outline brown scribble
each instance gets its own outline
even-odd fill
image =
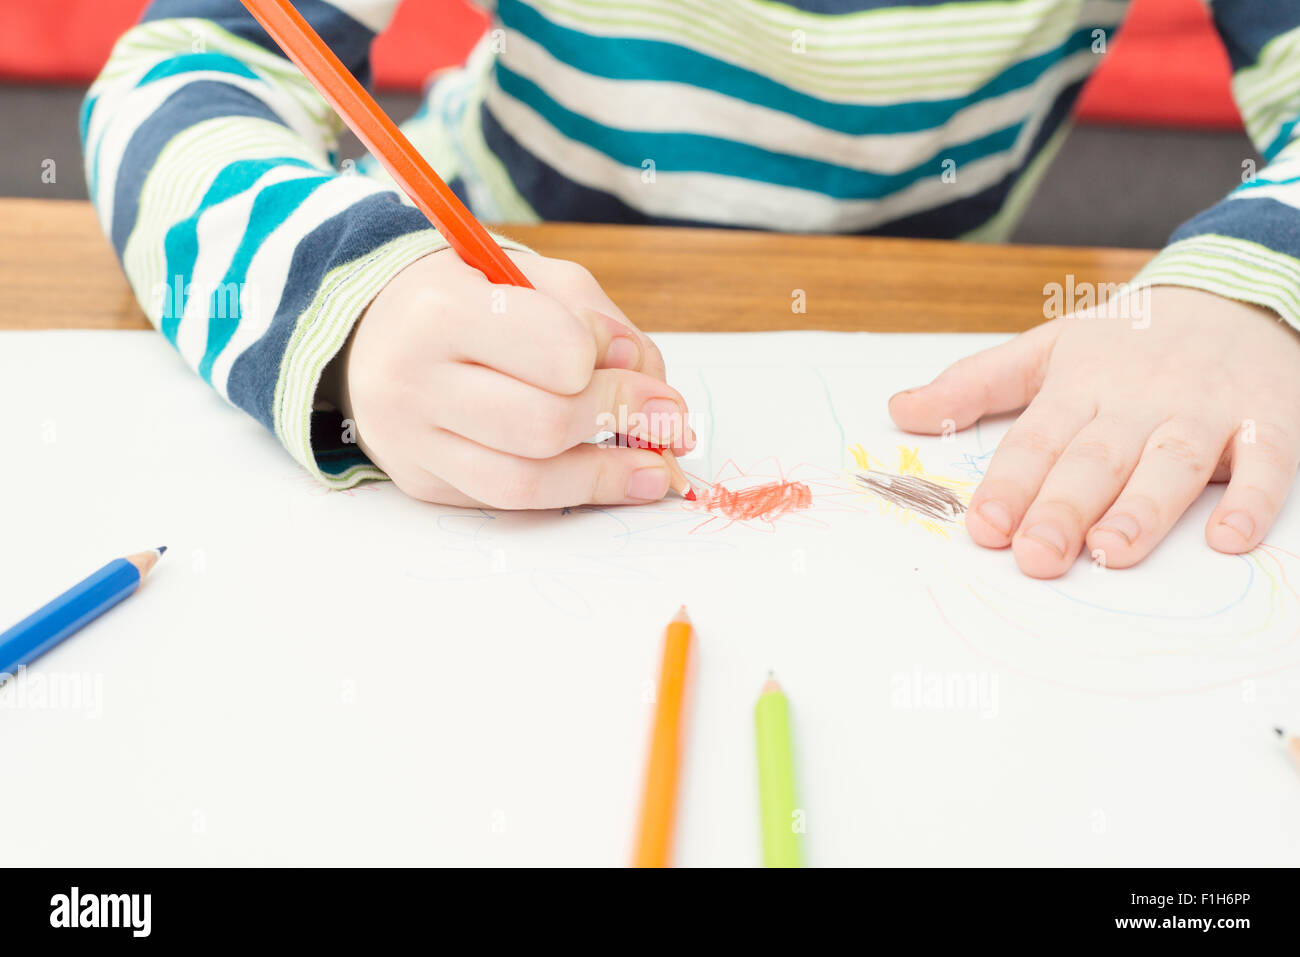
[[[941,522],[953,522],[964,513],[966,507],[962,498],[953,490],[929,480],[913,475],[900,475],[874,470],[853,475],[859,484],[889,502],[901,508],[910,510],[922,517]]]
[[[778,481],[732,491],[721,484],[711,485],[699,495],[699,506],[735,521],[750,520],[772,521],[792,511],[809,508],[812,503],[812,492],[808,485],[795,481]]]

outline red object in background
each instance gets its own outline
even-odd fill
[[[0,10],[0,79],[80,84],[89,82],[100,71],[118,37],[137,21],[149,0],[5,0]],[[382,88],[417,90],[433,70],[460,63],[488,24],[486,14],[465,0],[404,0],[388,30],[377,39],[373,51],[373,69],[376,85]]]
[[[1132,125],[1237,130],[1243,125],[1230,90],[1231,69],[1228,56],[1213,26],[1204,0],[1136,0],[1105,62],[1085,88],[1076,112],[1081,121]]]
[[[1078,111],[1081,120],[1151,126],[1172,126],[1208,129],[1239,129],[1240,119],[1230,95],[1228,58],[1212,27],[1203,0],[1135,0],[1128,19],[1105,62],[1085,89]],[[117,37],[135,21],[147,0],[6,0],[0,11],[0,77],[32,81],[86,83],[98,73]],[[404,0],[390,29],[377,39],[374,52],[375,81],[380,88],[416,90],[433,70],[460,62],[486,25],[486,17],[465,0]]]
[[[381,88],[418,90],[434,70],[462,63],[490,21],[485,13],[464,0],[404,0],[388,30],[376,39],[373,49],[373,66],[376,85]]]
[[[102,66],[118,36],[137,18],[145,5],[144,0],[48,0],[24,3],[11,0],[0,7],[0,77],[9,80],[84,83],[94,76]]]

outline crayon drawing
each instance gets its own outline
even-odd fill
[[[836,509],[837,499],[850,499],[854,493],[845,489],[839,475],[833,470],[805,464],[797,465],[787,472],[775,458],[766,458],[747,470],[743,469],[732,459],[728,459],[709,482],[692,475],[698,498],[695,502],[683,501],[680,506],[687,511],[706,514],[707,518],[690,531],[714,533],[738,524],[764,532],[775,532],[778,523],[791,523],[826,528],[831,527],[817,515],[821,512],[849,509]]]
[[[975,482],[927,472],[921,462],[917,448],[898,447],[898,464],[895,471],[888,470],[884,463],[871,456],[860,443],[849,450],[856,466],[848,472],[853,482],[865,493],[879,501],[881,512],[896,515],[903,523],[916,522],[928,531],[943,538],[948,538],[948,528],[959,527]]]
[[[732,491],[720,484],[713,485],[703,493],[701,500],[705,509],[721,514],[732,521],[757,519],[768,523],[791,511],[805,509],[811,506],[812,494],[809,485],[796,481],[783,480]]]

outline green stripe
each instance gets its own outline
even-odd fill
[[[1035,17],[1048,24],[1060,21],[1063,4],[1078,8],[1071,0],[960,0],[921,8],[896,4],[876,9],[823,13],[795,9],[786,3],[733,0],[718,14],[708,19],[709,10],[699,10],[697,0],[662,0],[652,3],[569,0],[528,0],[537,10],[626,33],[672,30],[677,34],[684,23],[697,24],[715,39],[738,19],[761,29],[770,27],[774,32],[795,29],[813,30],[812,42],[830,38],[848,40],[847,45],[872,42],[925,39],[941,36],[944,42],[958,43],[968,38],[975,43],[1023,35],[1026,18]],[[1007,27],[1007,34],[991,36],[971,28]],[[754,16],[762,8],[773,14],[786,14],[782,23],[776,17]],[[1115,5],[1119,21],[1125,1]],[[971,17],[971,13],[987,13],[992,15]],[[755,9],[735,11],[748,5]]]
[[[1300,262],[1256,243],[1215,234],[1208,234],[1176,243],[1158,254],[1135,278],[1134,285],[1157,285],[1175,279],[1174,284],[1203,289],[1217,294],[1274,309],[1293,325],[1300,327],[1300,299],[1296,291]]]
[[[897,134],[925,131],[942,126],[967,106],[1030,86],[1056,63],[1081,50],[1092,49],[1091,28],[1076,29],[1066,41],[1045,52],[1011,66],[975,90],[959,97],[884,105],[833,102],[795,90],[771,78],[673,43],[635,38],[593,36],[553,23],[519,0],[499,0],[499,14],[504,23],[547,49],[555,58],[580,71],[603,78],[624,81],[681,83],[790,114],[827,129],[847,133]]]

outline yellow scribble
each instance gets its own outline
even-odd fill
[[[851,447],[849,451],[858,469],[862,472],[885,476],[906,476],[918,478],[953,492],[961,502],[963,510],[969,500],[971,491],[976,483],[948,476],[927,472],[921,461],[917,447],[898,446],[898,466],[892,470],[881,460],[871,455],[860,443]],[[862,494],[877,500],[882,514],[893,514],[904,523],[916,523],[928,531],[944,539],[948,538],[948,529],[956,521],[940,521],[897,502],[891,501],[869,489],[863,489]]]

